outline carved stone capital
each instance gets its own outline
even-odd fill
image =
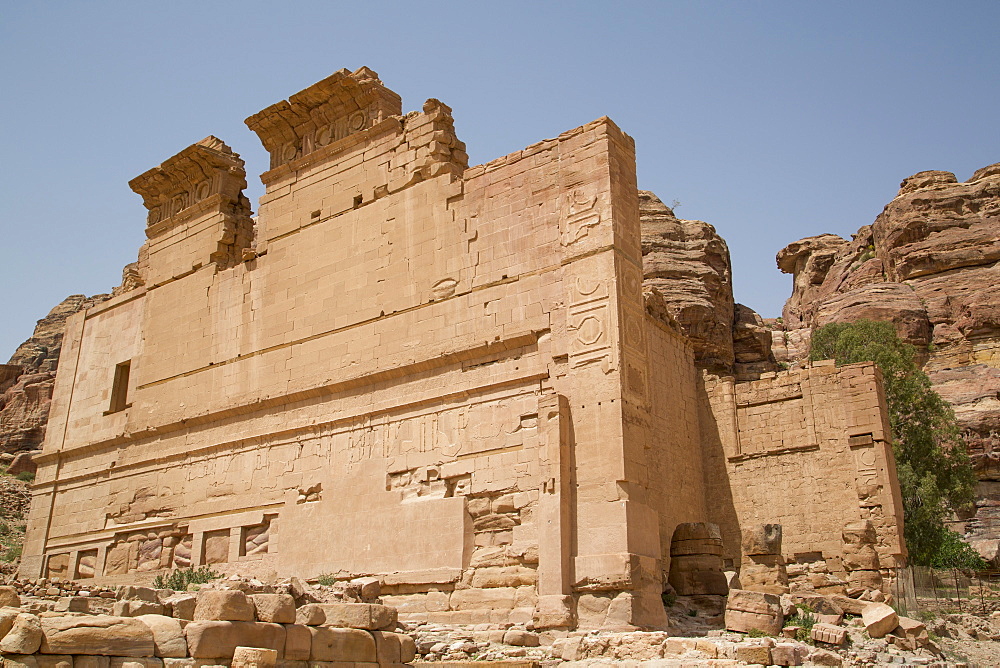
[[[226,144],[214,136],[210,136],[184,150],[130,181],[129,187],[143,198],[143,203],[149,211],[147,226],[154,226],[218,194],[218,208],[232,205],[240,201],[242,191],[247,185],[243,160]]]
[[[401,116],[401,98],[394,92],[383,86],[376,73],[367,67],[362,67],[352,73],[343,69],[296,94],[261,111],[244,120],[248,127],[256,133],[271,156],[271,169],[293,161],[323,147],[371,127],[391,116]]]

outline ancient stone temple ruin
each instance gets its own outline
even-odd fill
[[[774,522],[784,529],[780,559],[841,558],[844,523],[871,520],[881,569],[901,563],[901,513],[879,376],[872,365],[814,365],[741,383],[697,370],[692,349],[655,290],[644,289],[633,140],[606,117],[482,165],[469,167],[448,106],[432,98],[414,113],[367,68],[340,72],[246,119],[272,157],[257,218],[252,216],[242,160],[214,136],[189,147],[129,183],[147,207],[146,241],[115,297],[69,318],[34,495],[21,575],[113,579],[203,563],[248,574],[377,576],[403,616],[457,623],[532,621],[539,627],[662,626],[674,531],[684,523],[715,522],[722,537],[690,538],[715,550],[719,569],[741,565],[741,527]]]

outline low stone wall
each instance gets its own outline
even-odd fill
[[[238,590],[207,590],[196,593],[179,593],[160,604],[140,600],[119,600],[115,604],[115,614],[44,611],[34,614],[23,610],[15,588],[1,587],[0,598],[0,653],[4,668],[197,668],[210,665],[230,665],[237,647],[259,648],[276,651],[278,668],[332,668],[345,662],[371,666],[393,666],[411,663],[416,653],[414,641],[407,635],[393,632],[398,621],[395,609],[383,605],[363,603],[312,603],[296,607],[295,599],[287,594],[246,594]],[[156,606],[166,614],[144,613],[145,606]]]

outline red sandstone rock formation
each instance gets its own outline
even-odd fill
[[[642,228],[642,246],[645,287],[656,289],[662,296],[668,310],[693,345],[697,364],[715,371],[745,373],[757,373],[775,369],[770,347],[770,332],[761,319],[752,309],[734,302],[729,251],[725,241],[710,224],[701,221],[681,220],[651,191],[639,191],[640,217]]]
[[[794,362],[808,354],[809,331],[825,324],[866,318],[893,322],[901,338],[913,344],[936,389],[953,405],[980,475],[979,514],[967,528],[997,545],[1000,539],[1000,348],[1000,195],[1000,163],[977,170],[969,180],[959,183],[952,172],[924,171],[903,180],[899,192],[870,226],[862,227],[849,241],[828,233],[794,242],[777,254],[778,268],[793,275],[793,290],[773,337],[775,354],[779,361]]]
[[[44,436],[50,401],[66,320],[72,314],[95,305],[108,298],[107,294],[94,296],[72,295],[51,310],[46,317],[38,321],[32,336],[18,347],[8,364],[0,366],[0,453],[6,454],[40,449]]]

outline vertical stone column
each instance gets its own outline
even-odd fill
[[[581,627],[661,627],[667,622],[661,599],[662,579],[658,513],[648,505],[646,452],[651,442],[648,409],[648,386],[639,222],[633,141],[608,120],[601,118],[561,144],[561,151],[570,158],[560,176],[564,190],[561,218],[568,353],[567,393],[572,409],[575,477],[576,551],[573,562],[573,589],[578,598],[578,619]]]
[[[572,489],[572,454],[569,429],[569,404],[565,397],[557,394],[547,394],[539,402],[539,416],[542,422],[542,458],[543,473],[538,508],[538,520],[539,532],[538,601],[533,618],[535,628],[570,628],[576,625],[575,604],[572,595],[572,564],[571,559],[573,502]]]

